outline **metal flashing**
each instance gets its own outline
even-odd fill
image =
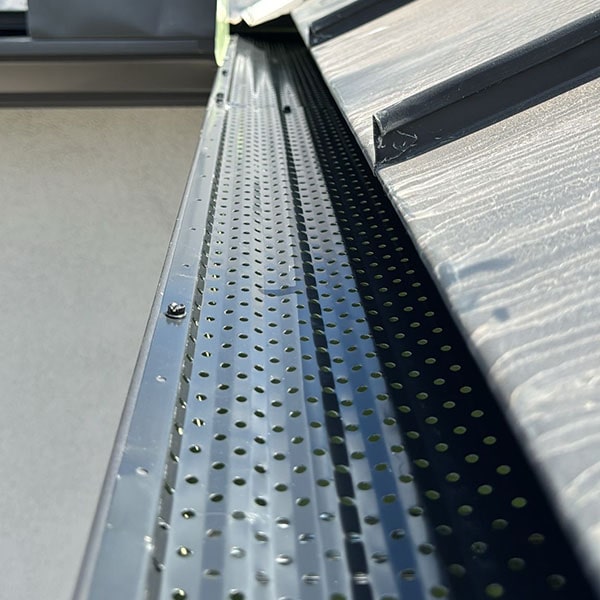
[[[23,11],[6,10],[7,9],[0,10],[0,36],[4,37],[9,36],[23,36],[27,34],[27,13]]]
[[[314,46],[324,42],[366,23],[415,0],[355,0],[343,6],[311,23],[309,27],[309,45]]]
[[[205,103],[210,91],[216,68],[213,58],[169,58],[104,57],[48,59],[40,60],[34,59],[0,60],[0,105],[7,106],[148,105],[191,105]]]
[[[74,40],[38,40],[18,36],[0,39],[0,106],[94,106],[145,105],[191,105],[204,104],[209,96],[216,67],[213,55],[212,43],[207,40],[138,40],[134,39]]]

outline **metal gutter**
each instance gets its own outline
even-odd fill
[[[29,38],[5,38],[0,41],[0,105],[22,106],[89,105],[136,105],[202,104],[207,100],[216,68],[210,44],[196,40],[97,40],[34,41]]]
[[[224,598],[228,600],[279,598],[327,599],[544,597],[590,599],[595,597],[527,460],[473,360],[390,203],[338,113],[303,46],[240,39],[231,50],[210,103],[199,155],[206,161],[193,170],[167,275],[159,291],[152,339],[138,369],[90,547],[78,598]]]

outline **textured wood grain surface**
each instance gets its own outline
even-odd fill
[[[550,488],[586,556],[592,560],[597,570],[600,565],[600,254],[600,149],[598,143],[600,136],[600,80],[596,80],[488,128],[405,163],[385,169],[380,174],[446,296],[486,374],[496,390]]]

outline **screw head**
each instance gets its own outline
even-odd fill
[[[176,302],[171,302],[168,306],[165,314],[168,318],[175,319],[183,319],[186,315],[186,309],[184,304]]]

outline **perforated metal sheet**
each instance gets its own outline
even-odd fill
[[[200,313],[186,413],[177,425],[178,466],[171,514],[163,517],[171,524],[163,557],[158,559],[165,567],[160,598],[172,591],[175,598],[199,587],[207,597],[258,597],[321,598],[337,593],[342,598],[374,587],[377,597],[396,591],[395,573],[418,567],[428,573],[427,582],[439,580],[435,557],[417,552],[401,538],[409,527],[417,539],[428,540],[424,524],[396,508],[400,496],[407,507],[419,503],[414,485],[399,485],[402,443],[389,402],[373,402],[377,395],[387,398],[387,388],[325,185],[299,101],[289,82],[278,89],[265,75],[265,53],[247,45],[235,64],[235,77],[241,80],[232,90],[223,150],[224,161],[214,201],[211,241],[202,262],[206,264]],[[283,118],[278,93],[290,110]]]
[[[592,598],[591,594],[542,493],[416,255],[405,232],[320,83],[305,52],[296,47],[268,46],[240,40],[233,61],[229,94],[214,95],[211,109],[225,115],[215,176],[210,195],[187,200],[207,204],[204,238],[190,314],[185,322],[187,341],[167,444],[154,526],[144,534],[146,569],[125,573],[106,562],[95,574],[96,590],[106,578],[127,577],[140,577],[135,598],[283,599],[530,598]],[[120,504],[121,518],[136,521],[139,505],[127,506],[116,491],[111,504]],[[152,475],[141,462],[137,477]]]

